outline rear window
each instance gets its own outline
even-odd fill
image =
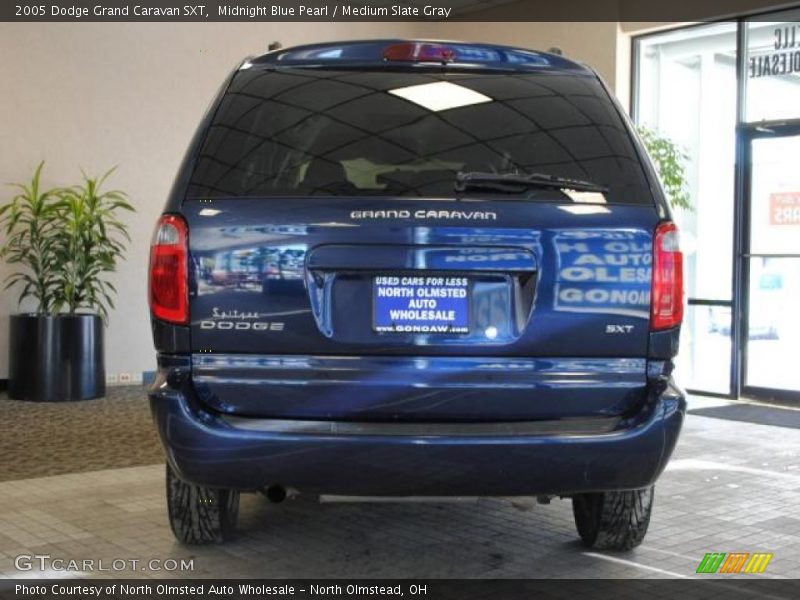
[[[254,68],[238,72],[216,113],[202,147],[188,190],[188,197],[395,196],[452,197],[456,172],[545,174],[589,181],[608,187],[607,202],[653,203],[639,159],[624,125],[600,83],[592,76],[555,73],[460,73],[432,71],[293,69],[265,70]],[[554,193],[531,190],[531,198]]]

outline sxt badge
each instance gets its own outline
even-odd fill
[[[606,325],[605,334],[628,334],[633,331],[634,327],[633,325]]]

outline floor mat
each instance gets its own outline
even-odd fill
[[[800,411],[760,405],[746,404],[734,404],[730,405],[689,410],[689,414],[694,415],[766,425],[789,428],[800,429]]]
[[[5,481],[71,473],[154,464],[164,462],[163,451],[157,438],[144,386],[109,387],[105,398],[75,402],[44,403],[10,400],[4,392],[0,394],[0,481]]]

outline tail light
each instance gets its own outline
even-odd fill
[[[394,44],[383,48],[383,60],[392,61],[429,62],[440,62],[445,63],[454,61],[457,57],[456,49],[452,47],[440,44],[408,42]]]
[[[173,215],[164,215],[159,220],[151,243],[149,275],[149,298],[151,313],[155,318],[177,324],[187,324],[189,320],[188,307],[188,230],[185,221],[180,217]]]
[[[656,229],[654,237],[652,286],[651,295],[651,330],[663,330],[679,326],[683,317],[683,258],[679,245],[679,233],[675,223],[666,222],[659,225]]]

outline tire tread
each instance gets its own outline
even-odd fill
[[[168,513],[171,528],[177,540],[189,545],[219,543],[230,539],[233,535],[239,507],[239,492],[232,490],[225,490],[201,487],[180,480],[168,465],[166,471],[166,485]]]
[[[599,494],[587,494],[580,498],[572,498],[576,525],[585,545],[598,549],[628,551],[641,544],[646,534],[651,517],[654,495],[654,488],[650,487],[640,490],[607,492]]]

